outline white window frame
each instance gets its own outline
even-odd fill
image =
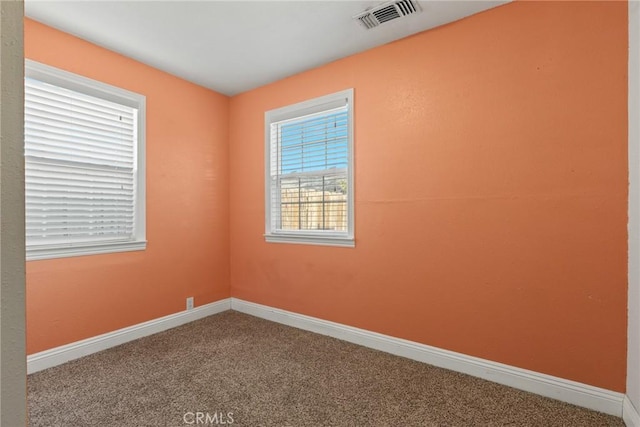
[[[57,258],[142,250],[146,250],[146,174],[145,170],[146,158],[145,154],[146,102],[146,97],[142,95],[79,75],[31,60],[25,59],[25,77],[32,78],[47,83],[137,109],[137,165],[135,177],[135,210],[134,227],[135,233],[133,239],[129,240],[106,242],[89,242],[62,244],[32,245],[26,244],[26,260],[33,260]]]
[[[354,89],[349,89],[265,112],[265,240],[268,242],[350,247],[355,247],[354,228],[354,133],[353,129]],[[271,124],[322,112],[343,106],[346,99],[348,120],[347,196],[347,232],[341,232],[318,230],[286,230],[272,229],[271,207]]]

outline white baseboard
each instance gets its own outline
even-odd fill
[[[577,382],[503,364],[414,342],[356,328],[246,301],[231,297],[231,309],[244,313],[301,329],[329,336],[360,345],[477,377],[572,404],[620,417],[623,413],[623,394]],[[640,427],[638,424],[629,424],[635,427]]]
[[[29,374],[48,368],[131,341],[179,326],[183,324],[231,309],[275,322],[329,336],[367,347],[470,375],[494,382],[623,418],[628,427],[640,427],[640,416],[628,397],[623,394],[577,382],[450,351],[320,319],[233,298],[229,298],[189,310],[173,314],[115,331],[27,356],[27,373]]]
[[[195,320],[225,311],[230,309],[230,298],[222,300],[159,318],[87,339],[79,341],[27,356],[27,373],[30,374],[48,368],[131,341],[176,327]]]
[[[640,414],[637,409],[632,403],[628,396],[625,396],[623,406],[623,419],[627,427],[640,427]]]

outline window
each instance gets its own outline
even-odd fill
[[[28,60],[25,67],[25,171],[27,260],[40,259],[145,249],[145,97],[134,93]]]
[[[353,89],[340,92],[267,112],[265,116],[266,202],[266,242],[302,243],[341,246],[354,246],[353,175]]]

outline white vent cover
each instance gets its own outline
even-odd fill
[[[353,18],[358,20],[366,29],[370,29],[376,27],[385,22],[419,12],[421,10],[417,2],[413,0],[397,0],[395,1],[387,2],[369,9],[353,17]]]

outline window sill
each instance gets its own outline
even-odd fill
[[[286,234],[285,234],[265,234],[265,241],[269,243],[281,243],[296,244],[317,245],[324,246],[347,247],[355,247],[355,240],[350,237],[320,236]]]
[[[26,261],[62,258],[102,254],[145,250],[147,242],[144,240],[142,241],[120,242],[110,242],[95,244],[80,244],[72,246],[60,246],[56,247],[52,246],[42,247],[27,247],[26,252]]]

